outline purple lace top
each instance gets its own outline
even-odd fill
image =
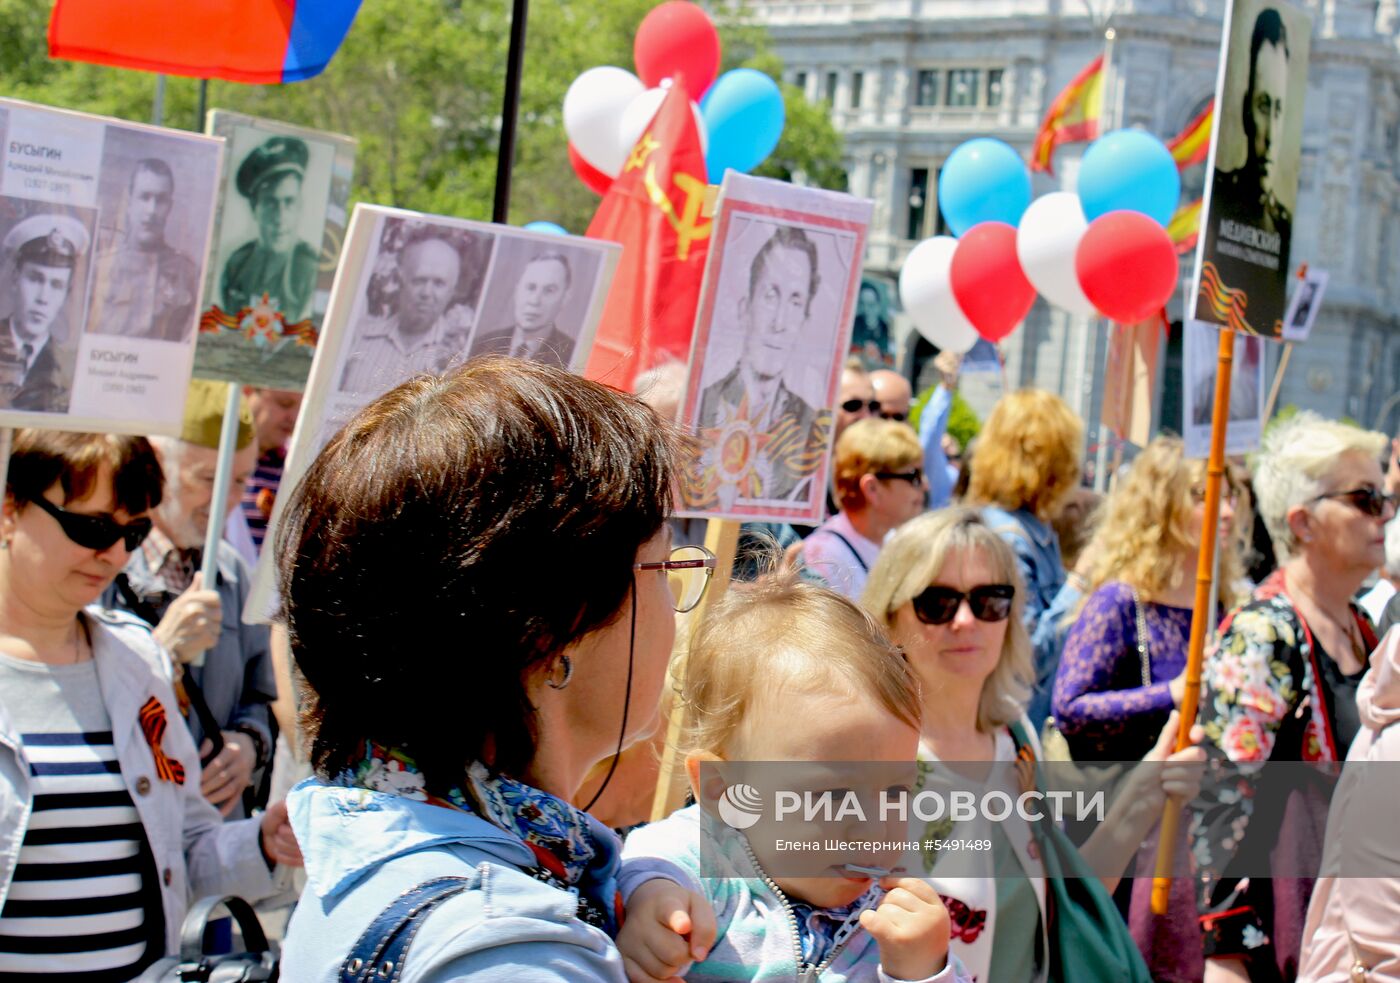
[[[1078,758],[1086,746],[1100,745],[1105,753],[1098,760],[1133,760],[1150,750],[1173,708],[1169,684],[1185,667],[1192,614],[1191,610],[1150,602],[1143,605],[1148,634],[1152,686],[1143,686],[1132,590],[1125,583],[1109,581],[1091,595],[1066,639],[1053,690],[1053,712],[1057,725],[1070,741]]]

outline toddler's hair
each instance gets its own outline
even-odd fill
[[[919,683],[900,649],[871,615],[832,589],[801,581],[794,572],[768,574],[749,584],[734,583],[709,612],[696,631],[686,657],[680,699],[686,710],[686,723],[681,741],[681,752],[706,751],[724,755],[732,753],[755,707],[788,689],[805,692],[825,690],[838,694],[859,690],[917,730],[922,722]]]

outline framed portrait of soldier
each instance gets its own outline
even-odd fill
[[[690,373],[681,413],[681,425],[695,435],[696,453],[685,470],[678,511],[691,516],[821,522],[829,473],[832,415],[841,370],[849,349],[861,277],[861,261],[873,205],[852,196],[732,173],[727,172],[716,212],[692,346]]]
[[[622,247],[612,242],[533,232],[514,227],[361,204],[352,213],[284,470],[283,483],[290,488],[328,441],[362,408],[389,389],[417,375],[444,373],[481,354],[497,354],[550,362],[578,371],[586,362]],[[270,609],[274,575],[267,550],[260,561],[244,617],[262,622]],[[267,535],[275,535],[285,496],[277,497]],[[503,349],[495,337],[526,338],[527,348]]]
[[[1208,458],[1218,363],[1219,327],[1205,322],[1189,320],[1185,324],[1183,342],[1183,436],[1187,458]],[[1234,343],[1229,413],[1227,419],[1226,454],[1243,454],[1260,446],[1265,396],[1265,346],[1263,337],[1237,333]]]
[[[178,433],[193,356],[199,293],[208,250],[224,144],[218,139],[9,100],[0,100],[0,337],[0,425],[124,433]]]
[[[200,332],[194,367],[195,376],[277,389],[301,391],[305,386],[345,234],[356,144],[351,138],[215,109],[209,115],[206,130],[227,140],[228,162],[220,192],[211,263],[202,290]]]
[[[1283,341],[1301,343],[1309,337],[1320,311],[1329,279],[1329,271],[1310,267],[1300,272],[1298,282],[1291,297],[1284,321]]]
[[[1282,335],[1290,264],[1292,224],[1297,205],[1303,120],[1312,23],[1307,13],[1277,0],[1231,0],[1227,8],[1216,104],[1218,109],[1209,158],[1194,290],[1196,319],[1278,339]]]

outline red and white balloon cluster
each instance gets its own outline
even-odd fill
[[[1031,201],[1029,172],[1014,149],[999,141],[981,138],[961,145],[948,159],[940,176],[939,205],[954,236],[938,236],[919,242],[906,259],[898,281],[902,302],[918,330],[937,347],[965,353],[980,337],[996,343],[1010,334],[1031,309],[1037,292],[1051,303],[1078,315],[1098,314],[1123,324],[1144,320],[1163,308],[1177,287],[1179,272],[1177,253],[1165,228],[1179,196],[1179,179],[1169,151],[1156,138],[1139,131],[1115,131],[1098,140],[1086,154],[1080,170],[1078,192],[1053,192]]]
[[[721,59],[721,40],[706,11],[687,0],[668,0],[651,10],[640,24],[634,42],[635,74],[620,67],[602,66],[585,70],[568,88],[562,109],[570,160],[580,181],[601,195],[621,173],[631,151],[657,113],[669,87],[678,79],[689,97],[711,184],[720,182],[727,167],[746,173],[761,162],[775,149],[786,119],[781,94],[773,79],[752,69],[736,69],[717,77]]]

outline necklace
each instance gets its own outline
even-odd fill
[[[1341,629],[1345,636],[1354,656],[1364,664],[1366,660],[1365,645],[1349,605],[1345,619],[1339,619],[1325,609],[1312,593],[1300,588],[1296,588],[1300,594],[1310,602],[1318,613],[1335,627]]]

